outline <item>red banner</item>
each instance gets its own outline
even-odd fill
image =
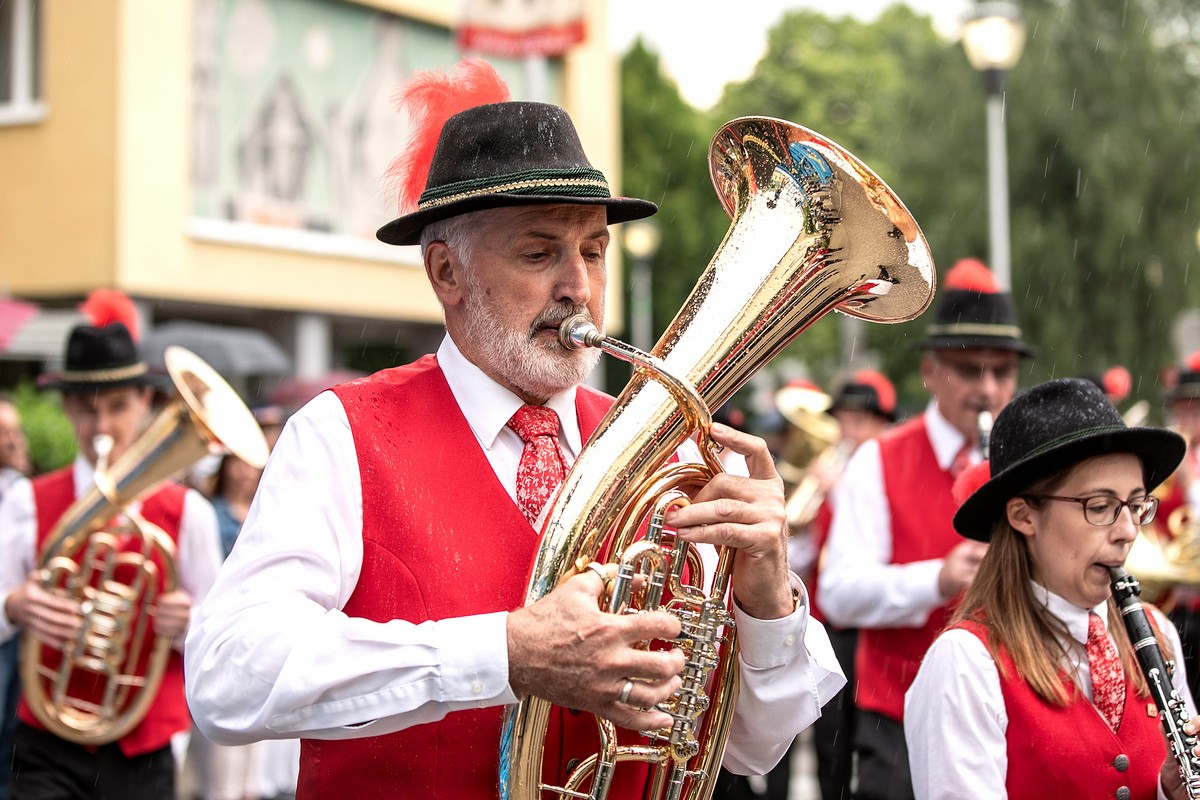
[[[465,0],[463,21],[458,31],[458,44],[464,50],[507,57],[546,56],[559,56],[584,39],[586,34],[582,0]]]

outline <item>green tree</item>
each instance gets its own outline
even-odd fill
[[[1191,199],[1200,129],[1196,100],[1200,70],[1200,10],[1184,0],[1100,0],[1089,4],[1053,0],[1024,0],[1023,9],[1029,32],[1025,55],[1009,77],[1006,98],[1014,298],[1028,340],[1042,349],[1023,374],[1026,385],[1054,376],[1077,375],[1123,362],[1133,373],[1138,396],[1158,401],[1160,368],[1178,359],[1171,342],[1171,323],[1182,310],[1200,306],[1200,289],[1192,275],[1200,266],[1195,244],[1200,211]],[[646,52],[626,56],[625,83],[626,139],[688,124],[691,145],[703,140],[694,125],[711,130],[730,117],[747,114],[782,117],[816,130],[855,153],[893,188],[920,223],[942,275],[960,257],[988,258],[985,95],[958,42],[941,40],[926,17],[896,5],[871,23],[796,10],[785,15],[769,34],[767,52],[750,78],[729,88],[711,116],[674,106],[663,109],[663,92],[679,97],[656,73],[657,62]],[[901,325],[866,325],[867,342],[911,406],[923,397],[911,343],[924,337],[927,318]],[[838,327],[830,317],[806,332],[791,348],[821,381],[839,368]],[[683,236],[678,227],[718,240],[721,235],[694,223],[703,218],[686,192],[700,189],[680,181],[661,197],[665,207],[697,212],[683,226],[677,217],[663,215],[664,242]],[[671,116],[638,117],[650,98]],[[666,145],[672,159],[682,155],[679,145]],[[691,168],[675,162],[674,176]],[[628,163],[644,163],[645,150]],[[701,205],[712,201],[706,186]]]
[[[30,383],[21,383],[12,395],[21,418],[22,428],[29,446],[30,457],[36,474],[60,468],[71,463],[76,455],[76,445],[72,428],[62,409],[57,394],[40,392]]]

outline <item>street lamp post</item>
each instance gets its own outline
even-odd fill
[[[651,264],[660,244],[661,236],[657,225],[651,220],[639,220],[623,224],[623,241],[625,249],[630,257],[630,344],[641,350],[648,352],[653,344],[652,293],[652,281]]]
[[[1004,78],[1018,61],[1024,44],[1025,32],[1018,8],[1012,2],[977,2],[971,14],[964,24],[962,41],[970,64],[982,74],[987,96],[987,131],[990,263],[999,284],[1005,291],[1011,288],[1010,244],[1007,170],[1007,151],[1004,120]]]

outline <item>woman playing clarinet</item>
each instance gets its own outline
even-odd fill
[[[1193,760],[1199,723],[1180,660],[1167,667],[1180,651],[1177,631],[1157,609],[1149,608],[1141,628],[1129,628],[1120,611],[1142,606],[1122,567],[1141,526],[1153,520],[1158,500],[1149,493],[1176,468],[1186,449],[1181,436],[1161,428],[1128,428],[1102,392],[1087,380],[1069,379],[1046,382],[1017,397],[997,416],[991,438],[990,463],[955,488],[962,502],[953,523],[962,536],[991,543],[976,577],[950,623],[927,654],[906,699],[904,718],[916,798],[944,800],[963,798],[1111,798],[1142,800],[1189,798],[1197,761]],[[1119,609],[1112,594],[1117,584],[1124,600]],[[1139,657],[1150,647],[1160,660]],[[1158,663],[1164,668],[1145,670],[1143,663]]]

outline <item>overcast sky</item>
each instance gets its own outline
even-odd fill
[[[655,2],[651,0],[607,0],[609,15],[608,41],[615,53],[624,53],[638,34],[660,55],[665,70],[676,80],[684,97],[695,107],[707,108],[716,102],[725,84],[748,76],[766,48],[766,33],[787,9],[808,8],[824,11],[828,16],[851,15],[868,21],[896,0],[850,0],[846,8],[834,10],[828,0],[691,0],[687,2]],[[949,38],[956,38],[961,22],[971,5],[970,0],[907,0],[906,5],[934,18],[936,28]]]

